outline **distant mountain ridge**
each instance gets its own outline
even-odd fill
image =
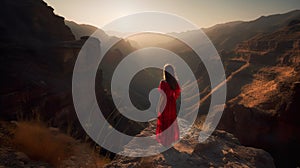
[[[98,28],[94,26],[86,24],[78,24],[73,21],[71,21],[65,20],[65,24],[69,27],[77,40],[84,36],[90,36],[97,31],[101,37],[102,38],[106,39],[110,37],[105,33],[105,32]]]
[[[252,21],[246,21],[248,22],[242,21],[232,22],[221,24],[219,24],[209,28],[204,28],[203,30],[211,40],[214,44],[218,50],[225,50],[234,49],[238,43],[249,39],[254,36],[258,34],[262,34],[272,32],[277,30],[288,24],[290,22],[294,20],[300,19],[300,10],[295,10],[290,12],[282,14],[278,14],[266,16],[262,16]]]
[[[233,50],[236,46],[239,43],[249,39],[254,36],[258,34],[262,34],[272,32],[277,30],[288,24],[290,22],[294,20],[300,19],[300,10],[295,10],[282,14],[277,14],[265,16],[262,16],[254,20],[250,21],[234,21],[221,24],[217,24],[211,27],[206,28],[202,28],[202,32],[203,30],[209,38],[218,50],[218,51],[227,50]],[[72,21],[65,21],[65,23],[72,31],[77,40],[82,36],[89,36],[94,33],[98,29],[104,36],[108,36],[107,33],[96,27],[91,25],[85,24],[78,24]],[[185,36],[190,38],[194,38],[195,33],[200,30],[193,30],[185,32],[175,33],[181,36]]]
[[[286,25],[288,25],[291,21],[300,19],[300,10],[294,10],[287,13],[281,14],[277,14],[266,16],[262,16],[257,19],[250,21],[234,21],[215,25],[211,27],[201,29],[208,37],[215,46],[219,52],[224,51],[231,51],[235,49],[238,43],[248,40],[254,36],[259,34],[263,34],[273,32],[278,30]],[[175,34],[179,36],[183,36],[185,38],[190,38],[191,41],[195,41],[195,44],[199,40],[196,35],[201,30],[191,30],[186,32],[174,33],[169,34]]]

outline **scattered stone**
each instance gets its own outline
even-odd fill
[[[155,156],[152,156],[144,158],[135,158],[116,155],[118,156],[110,163],[105,166],[105,168],[112,168],[116,167],[123,168],[128,168],[133,166],[131,165],[141,165],[153,167],[172,167],[176,168],[187,167],[191,168],[206,167],[271,167],[269,168],[275,167],[273,160],[270,154],[269,154],[263,150],[249,147],[242,146],[236,138],[231,134],[224,131],[216,130],[204,143],[199,143],[196,136],[192,134],[183,140],[178,143],[175,148],[171,148],[164,152]],[[193,148],[193,153],[188,153],[183,151],[179,151],[181,145],[188,145]],[[150,128],[146,128],[141,134],[149,135]],[[200,132],[200,130],[196,128],[192,128],[191,132]]]

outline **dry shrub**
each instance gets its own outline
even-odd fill
[[[101,156],[103,157],[96,157],[96,166],[100,168],[104,167],[105,165],[111,162],[111,160],[107,157]]]
[[[23,122],[18,122],[17,127],[14,132],[13,142],[19,150],[27,154],[31,159],[44,161],[56,166],[64,159],[69,156],[72,152],[71,143],[75,140],[63,134],[58,133],[54,133],[46,127],[46,126],[39,122],[27,121]]]

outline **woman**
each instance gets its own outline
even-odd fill
[[[157,111],[158,111],[158,115],[156,131],[156,140],[160,143],[165,146],[169,146],[173,144],[175,142],[179,140],[179,130],[176,118],[177,118],[176,105],[176,100],[180,95],[180,88],[177,81],[175,73],[175,70],[173,66],[167,63],[164,67],[163,74],[164,80],[161,81],[159,85],[159,89],[161,93]]]

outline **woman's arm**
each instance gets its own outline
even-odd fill
[[[157,113],[160,113],[158,112],[162,113],[166,105],[167,99],[165,94],[161,89],[160,91],[160,95],[157,107]]]
[[[158,114],[163,112],[163,111],[165,107],[167,102],[167,98],[165,92],[164,93],[165,87],[165,82],[163,81],[161,81],[158,88],[159,92],[160,92],[160,96],[158,102],[157,108],[157,112]]]

